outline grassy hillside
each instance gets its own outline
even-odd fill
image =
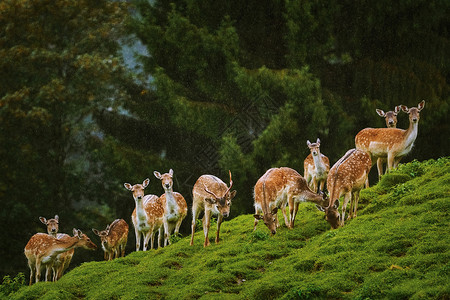
[[[65,275],[56,283],[41,283],[22,288],[14,294],[8,295],[13,299],[76,299],[80,298],[101,299],[186,299],[194,298],[211,299],[306,299],[318,298],[337,299],[450,299],[450,240],[449,236],[450,188],[450,157],[421,163],[414,162],[399,166],[398,170],[384,176],[379,184],[363,191],[358,217],[346,223],[345,227],[331,231],[322,214],[312,204],[306,203],[301,205],[294,230],[288,230],[283,226],[273,238],[261,221],[257,230],[253,232],[253,217],[249,215],[240,216],[222,225],[220,245],[214,245],[214,229],[210,235],[212,245],[204,250],[202,232],[196,231],[195,246],[189,247],[189,237],[184,237],[169,247],[155,251],[132,253],[123,258],[108,262],[88,262]],[[250,198],[235,201],[252,201]]]

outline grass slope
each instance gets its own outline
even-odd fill
[[[210,236],[212,245],[204,250],[202,232],[197,231],[194,247],[189,246],[189,237],[183,238],[167,248],[145,252],[130,253],[126,257],[109,262],[88,262],[65,275],[56,283],[40,283],[24,288],[8,296],[12,299],[180,299],[200,298],[205,299],[311,299],[316,298],[341,299],[450,299],[449,261],[450,157],[420,163],[415,161],[404,165],[387,175],[375,186],[362,191],[358,217],[346,223],[345,227],[331,231],[322,214],[312,204],[306,203],[301,205],[294,230],[289,230],[283,226],[273,238],[261,221],[257,230],[253,232],[253,216],[243,215],[222,224],[221,244],[215,245],[213,239],[214,229]]]

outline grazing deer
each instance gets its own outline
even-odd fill
[[[125,257],[125,249],[127,242],[128,235],[129,229],[128,224],[122,219],[117,219],[109,225],[107,225],[106,229],[102,231],[93,228],[92,230],[96,235],[100,237],[105,260],[111,260],[120,256]]]
[[[380,116],[385,118],[386,126],[388,128],[396,128],[397,122],[397,115],[401,110],[401,105],[399,105],[394,108],[394,111],[389,111],[385,113],[384,111],[380,109],[376,109],[377,114]],[[387,162],[386,158],[379,157],[377,160],[377,165],[378,175],[379,179],[383,173],[383,164]]]
[[[333,229],[344,225],[345,212],[348,202],[351,201],[349,218],[353,218],[356,217],[357,207],[360,191],[365,185],[372,163],[370,155],[364,151],[355,149],[351,149],[339,160],[334,164],[329,173],[327,181],[327,187],[330,194],[329,197],[330,201],[327,207],[317,205],[318,209],[325,212],[325,217]],[[339,198],[344,194],[344,201],[342,207],[342,213],[340,217],[338,210],[339,204]]]
[[[160,198],[164,208],[164,216],[163,221],[165,234],[164,245],[171,244],[170,237],[173,230],[175,234],[178,234],[180,226],[187,214],[187,204],[183,196],[179,193],[173,191],[173,171],[171,168],[169,172],[161,175],[159,172],[155,171],[154,172],[155,177],[161,180],[162,186],[165,192]]]
[[[304,161],[304,177],[307,182],[309,187],[316,193],[319,185],[319,191],[323,191],[330,167],[330,163],[328,158],[320,152],[320,141],[319,137],[315,143],[311,143],[308,139],[307,145],[311,152]]]
[[[204,246],[205,247],[209,246],[210,242],[208,237],[210,225],[211,214],[218,215],[217,226],[217,230],[215,242],[219,244],[219,236],[220,228],[223,218],[229,217],[231,202],[236,195],[236,190],[231,191],[233,183],[231,175],[231,171],[229,171],[230,181],[229,187],[218,177],[211,175],[204,175],[200,176],[194,185],[193,189],[192,224],[191,231],[192,231],[190,244],[192,247],[194,240],[194,236],[196,221],[200,212],[204,210],[203,222],[202,220],[205,239]]]
[[[144,195],[144,189],[149,185],[149,180],[147,177],[142,184],[138,184],[132,185],[128,183],[124,183],[125,188],[132,192],[136,206],[132,214],[132,221],[135,229],[136,241],[136,251],[139,251],[141,242],[141,234],[144,238],[143,251],[146,251],[150,240],[150,249],[153,249],[154,241],[154,234],[157,230],[159,232],[158,243],[158,249],[161,245],[162,229],[164,213],[164,208],[158,196],[152,194]]]
[[[276,229],[279,225],[277,214],[278,208],[282,209],[284,219],[285,223],[288,228],[293,228],[296,214],[298,210],[298,203],[308,201],[323,205],[328,202],[324,194],[317,194],[311,191],[308,186],[305,179],[296,171],[290,168],[285,167],[269,169],[257,182],[254,188],[254,198],[255,214],[254,231],[261,218],[272,234],[276,234]],[[288,222],[286,211],[286,205],[289,205],[290,221]],[[263,215],[259,215],[262,211]]]
[[[420,112],[424,107],[425,101],[418,103],[418,107],[409,108],[403,105],[401,106],[403,111],[409,114],[409,118],[410,124],[408,129],[406,130],[395,128],[367,128],[362,130],[356,135],[355,140],[356,148],[362,150],[366,151],[371,155],[372,159],[380,157],[387,158],[387,169],[388,171],[397,166],[402,157],[410,152],[417,136],[418,130],[418,122],[420,118]]]
[[[97,248],[95,244],[84,234],[79,230],[73,229],[74,236],[69,238],[57,239],[47,234],[42,233],[38,233],[32,236],[25,247],[24,252],[27,258],[30,271],[30,286],[35,276],[35,282],[39,282],[41,274],[41,267],[51,264],[57,255],[78,247],[93,250]]]
[[[53,270],[53,276],[52,280],[55,281],[59,280],[63,274],[70,264],[71,261],[74,254],[74,248],[67,251],[57,255],[52,263],[47,264],[45,277],[46,281],[49,281],[50,271]],[[40,221],[47,226],[47,230],[48,234],[58,239],[63,239],[71,236],[64,233],[58,233],[59,229],[59,216],[55,215],[54,219],[47,219],[43,217],[39,217]]]

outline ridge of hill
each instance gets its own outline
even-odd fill
[[[341,299],[450,299],[450,240],[449,236],[450,188],[450,157],[422,162],[412,161],[383,176],[378,184],[362,191],[357,218],[349,221],[341,228],[332,231],[320,212],[310,203],[301,203],[294,230],[289,230],[283,225],[273,237],[261,221],[254,232],[252,215],[242,215],[222,224],[220,244],[214,244],[215,229],[210,231],[211,246],[203,249],[203,232],[199,229],[195,236],[195,246],[189,246],[189,237],[180,238],[170,246],[157,250],[129,253],[126,257],[107,262],[88,262],[72,270],[55,283],[41,282],[30,287],[26,286],[7,296],[11,299],[174,299],[309,299],[316,298]],[[239,199],[238,201],[254,201],[251,199]]]

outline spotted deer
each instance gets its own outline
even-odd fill
[[[164,212],[164,207],[158,196],[151,194],[145,195],[144,190],[149,184],[150,181],[147,177],[142,184],[138,184],[132,185],[128,183],[124,183],[125,188],[133,193],[133,198],[135,201],[135,208],[132,214],[132,222],[134,226],[136,238],[136,251],[139,251],[141,243],[141,234],[144,238],[143,251],[147,251],[149,240],[150,242],[150,249],[153,249],[154,243],[154,235],[157,230],[159,232],[158,243],[158,249],[161,245],[162,231]]]
[[[41,268],[51,264],[57,255],[68,251],[75,248],[79,247],[91,250],[94,250],[98,247],[90,240],[88,236],[84,234],[79,230],[73,229],[73,235],[75,236],[61,239],[57,239],[45,233],[38,233],[32,236],[26,245],[24,251],[28,261],[28,265],[30,269],[30,286],[35,278],[35,282],[40,282]]]
[[[293,228],[296,215],[299,203],[307,201],[313,202],[317,204],[324,205],[328,202],[324,194],[317,194],[310,190],[305,180],[298,172],[293,169],[285,167],[269,169],[257,182],[254,188],[254,200],[255,212],[254,231],[261,218],[272,234],[276,234],[276,229],[280,226],[278,221],[277,214],[278,208],[282,209],[285,225],[289,228]],[[289,205],[290,220],[288,221],[286,210],[286,205]],[[263,215],[259,215],[262,211]]]
[[[128,224],[122,219],[117,219],[110,224],[108,224],[105,230],[100,231],[93,228],[92,230],[94,234],[100,237],[105,260],[111,260],[120,256],[125,257],[125,249],[127,242],[128,235],[129,229]]]
[[[184,198],[181,194],[177,192],[173,192],[173,170],[170,168],[169,173],[161,174],[157,171],[154,171],[154,174],[157,179],[161,180],[162,186],[165,192],[160,198],[164,208],[164,214],[163,221],[165,234],[164,235],[164,246],[171,244],[170,237],[172,232],[178,234],[182,222],[187,214],[187,204]]]
[[[194,185],[192,193],[193,195],[192,218],[191,237],[190,245],[194,245],[194,237],[196,221],[200,212],[204,211],[203,222],[203,229],[205,238],[204,247],[208,247],[210,243],[208,237],[210,225],[211,214],[218,216],[217,223],[217,231],[215,240],[215,244],[219,243],[219,238],[220,228],[223,218],[229,217],[231,203],[236,195],[236,190],[231,191],[233,184],[231,175],[231,171],[229,171],[230,181],[230,185],[228,186],[219,178],[213,175],[203,175],[199,177]]]
[[[385,113],[384,111],[380,109],[376,109],[377,114],[382,117],[385,118],[386,126],[388,128],[396,128],[397,122],[397,115],[401,110],[401,105],[399,105],[394,108],[394,111],[389,111]],[[383,173],[383,164],[387,162],[386,158],[379,157],[378,159],[377,157],[377,163],[378,177],[380,178]]]
[[[355,140],[356,148],[368,152],[371,156],[372,160],[380,157],[387,158],[387,169],[388,171],[397,166],[402,157],[410,152],[416,139],[418,131],[418,124],[420,117],[420,112],[424,107],[425,101],[418,103],[418,107],[409,108],[403,105],[401,106],[402,111],[409,114],[409,120],[410,124],[408,129],[406,130],[395,128],[366,128],[362,130],[356,135]]]
[[[308,139],[307,145],[311,152],[304,161],[304,177],[306,180],[310,189],[316,193],[319,186],[319,191],[323,191],[330,167],[330,163],[328,157],[320,153],[320,140],[318,137],[316,143],[311,143]]]
[[[364,187],[372,164],[371,158],[369,154],[363,150],[351,149],[339,160],[336,162],[330,170],[327,182],[327,187],[330,194],[328,206],[317,205],[317,208],[325,213],[325,217],[332,228],[337,228],[344,225],[345,212],[348,203],[350,200],[350,207],[349,218],[353,218],[356,217],[360,190]],[[338,211],[339,203],[339,198],[344,194],[344,201],[341,210],[341,216]]]
[[[67,251],[57,255],[51,264],[46,267],[46,276],[45,274],[46,281],[49,281],[50,273],[53,270],[53,275],[52,280],[56,281],[60,279],[64,272],[69,266],[71,261],[74,254],[74,248]],[[47,219],[44,217],[39,217],[40,221],[47,226],[47,230],[48,234],[58,239],[63,239],[71,236],[64,233],[58,233],[59,229],[59,216],[55,214],[55,217],[51,219]]]

